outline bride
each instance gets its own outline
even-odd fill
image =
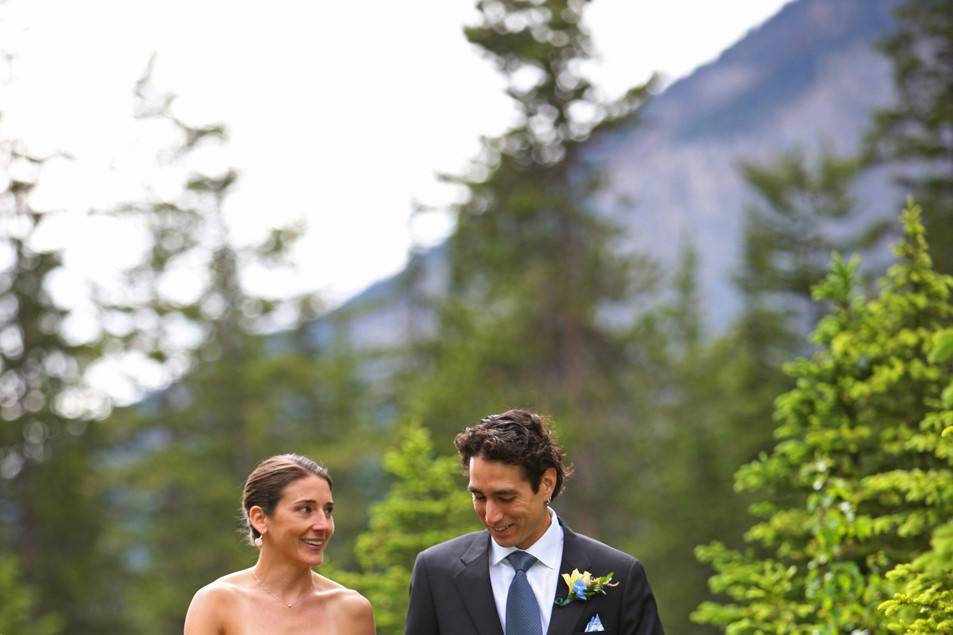
[[[374,635],[375,629],[371,604],[363,596],[311,570],[322,563],[324,550],[334,531],[332,481],[326,469],[305,457],[287,454],[266,458],[254,469],[245,482],[242,499],[244,518],[251,542],[259,548],[258,560],[253,567],[226,575],[199,590],[192,599],[185,620],[184,635]]]

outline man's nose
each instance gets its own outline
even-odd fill
[[[488,500],[485,506],[485,519],[492,524],[497,521],[501,520],[503,516],[501,508],[493,502]]]

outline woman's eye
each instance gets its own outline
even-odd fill
[[[299,511],[305,513],[310,513],[311,509],[311,507],[306,505],[304,506],[299,507]]]

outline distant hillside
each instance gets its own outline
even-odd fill
[[[796,0],[706,65],[672,85],[655,98],[636,125],[622,127],[593,141],[586,160],[600,164],[608,178],[608,188],[600,197],[599,207],[626,228],[625,245],[634,250],[652,255],[665,265],[672,265],[683,240],[691,240],[698,252],[700,281],[709,325],[716,329],[725,325],[739,310],[739,298],[730,281],[738,262],[744,207],[753,200],[736,169],[740,160],[767,161],[790,149],[801,148],[811,158],[823,146],[840,154],[855,150],[874,109],[890,102],[893,88],[887,61],[871,47],[891,29],[893,0]],[[433,327],[433,316],[414,310],[414,303],[401,295],[401,275],[376,283],[341,309],[355,318],[349,326],[351,340],[363,346],[391,345]],[[864,220],[895,215],[899,196],[884,174],[867,175],[854,193]],[[420,281],[416,293],[439,294],[445,280],[442,248],[436,248],[410,263]],[[328,322],[315,327],[324,339],[333,329]]]
[[[699,271],[710,324],[720,327],[738,311],[738,299],[730,280],[737,265],[744,207],[753,200],[736,167],[741,160],[767,161],[787,150],[802,148],[810,158],[825,144],[835,152],[853,152],[870,120],[870,111],[891,101],[892,85],[888,62],[871,46],[892,27],[892,0],[802,0],[792,3],[710,63],[668,88],[650,107],[642,122],[602,141],[597,151],[611,180],[605,207],[628,228],[631,247],[654,255],[663,262],[672,263],[682,240],[691,238],[699,252]],[[896,214],[890,179],[871,174],[855,191],[860,211],[869,218]]]

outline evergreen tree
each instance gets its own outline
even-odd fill
[[[24,583],[35,591],[35,600],[28,603],[33,617],[56,612],[69,633],[99,633],[119,628],[118,614],[106,591],[118,565],[102,544],[106,523],[100,508],[105,504],[93,475],[96,463],[93,451],[99,447],[99,423],[109,404],[86,384],[86,369],[98,353],[98,341],[77,341],[67,335],[65,324],[70,313],[51,297],[50,282],[63,265],[60,251],[38,248],[37,237],[52,213],[34,208],[30,199],[46,159],[31,156],[21,142],[4,141],[0,146],[4,188],[0,195],[0,252],[4,261],[0,279],[0,413],[4,420],[0,436],[0,544],[30,566],[23,571]]]
[[[258,245],[235,245],[229,235],[222,207],[238,176],[231,168],[204,174],[188,168],[191,151],[225,137],[222,126],[190,126],[171,115],[171,99],[157,99],[158,107],[146,113],[169,123],[180,136],[173,167],[185,164],[186,179],[181,196],[126,205],[116,213],[148,227],[148,243],[143,262],[128,272],[127,285],[112,297],[105,289],[100,296],[106,323],[131,315],[134,327],[115,335],[124,347],[169,368],[170,384],[110,419],[114,447],[110,454],[110,474],[117,530],[115,540],[130,564],[123,591],[135,630],[152,633],[178,633],[192,593],[217,577],[252,564],[256,555],[237,532],[242,481],[258,461],[275,453],[296,452],[312,456],[338,475],[335,494],[343,500],[336,517],[343,536],[341,554],[349,551],[346,538],[363,521],[362,502],[367,494],[357,480],[339,476],[362,466],[374,445],[363,433],[363,388],[356,375],[356,360],[332,341],[321,341],[308,325],[315,312],[310,297],[283,300],[256,295],[247,289],[242,274],[251,267],[281,267],[296,232],[277,228]],[[195,294],[188,299],[168,293],[185,273],[194,284]],[[295,315],[291,324],[276,322],[279,309]],[[287,329],[283,334],[267,334],[277,324]]]
[[[469,174],[454,180],[468,188],[468,200],[453,210],[457,223],[449,245],[451,293],[441,307],[438,335],[424,347],[429,361],[416,374],[427,378],[409,388],[408,412],[446,439],[486,414],[520,406],[551,414],[561,425],[579,469],[564,502],[576,527],[608,537],[607,525],[617,523],[620,532],[629,529],[629,520],[608,503],[601,481],[611,469],[629,475],[632,462],[603,451],[630,440],[632,391],[633,343],[631,313],[641,288],[648,285],[655,272],[615,248],[619,230],[592,208],[601,183],[597,157],[583,154],[582,144],[632,114],[649,90],[643,85],[613,104],[602,100],[577,69],[592,51],[581,19],[586,1],[477,1],[481,21],[465,33],[505,75],[518,112],[518,124],[498,138],[484,140],[482,152]]]
[[[770,632],[800,633],[883,632],[885,620],[875,607],[892,595],[892,584],[884,575],[896,565],[910,562],[928,550],[931,533],[951,516],[950,499],[926,495],[914,488],[897,487],[896,474],[912,473],[927,490],[950,483],[950,462],[925,449],[919,435],[926,434],[940,404],[940,395],[950,380],[950,369],[929,356],[934,337],[953,323],[952,279],[933,272],[918,208],[912,205],[902,214],[904,236],[896,250],[898,260],[881,282],[879,296],[867,301],[857,294],[857,260],[846,263],[836,257],[832,272],[814,291],[816,299],[834,302],[834,311],[822,320],[812,338],[820,350],[809,359],[800,359],[787,367],[797,386],[776,401],[777,446],[737,472],[737,488],[762,494],[751,510],[763,520],[750,528],[745,537],[761,549],[737,552],[715,543],[698,549],[699,557],[717,570],[710,583],[715,592],[730,595],[730,603],[705,602],[694,614],[696,621],[720,626],[732,634]]]
[[[406,425],[399,430],[400,446],[384,455],[384,467],[394,480],[386,497],[371,507],[369,528],[359,536],[355,547],[360,573],[333,572],[335,579],[364,593],[373,603],[378,632],[387,635],[402,634],[408,600],[408,585],[416,555],[425,548],[451,538],[480,528],[464,487],[459,461],[456,457],[436,455],[428,431],[417,425]]]
[[[934,532],[931,549],[911,562],[898,565],[886,575],[898,590],[894,597],[880,605],[880,609],[890,618],[889,627],[893,630],[918,635],[936,634],[949,635],[953,630],[953,521],[949,521]],[[875,491],[895,494],[905,500],[931,507],[953,496],[953,426],[953,378],[941,395],[942,405],[938,411],[927,416],[920,427],[920,431],[907,442],[908,447],[922,451],[932,451],[948,468],[944,471],[925,472],[920,469],[898,471],[869,478],[868,485]],[[945,365],[948,376],[953,374],[953,329],[946,329],[936,335],[929,361]],[[937,506],[940,512],[950,515],[950,504]]]
[[[710,595],[705,589],[706,572],[681,546],[741,535],[747,523],[744,511],[752,496],[732,496],[732,472],[771,446],[771,414],[775,397],[793,386],[790,378],[781,371],[782,361],[809,350],[803,337],[820,319],[820,308],[811,302],[810,286],[822,277],[831,251],[860,251],[874,246],[887,227],[878,223],[856,236],[852,187],[861,162],[824,151],[815,161],[808,161],[803,152],[794,150],[764,164],[742,163],[740,168],[754,198],[745,211],[741,267],[734,280],[744,300],[744,311],[725,333],[701,347],[689,358],[674,357],[670,366],[678,371],[671,383],[678,392],[661,414],[675,422],[681,438],[670,441],[664,455],[672,458],[660,467],[672,475],[666,491],[678,493],[668,501],[669,508],[676,507],[672,500],[699,501],[673,513],[684,516],[680,526],[660,528],[658,542],[647,550],[662,548],[682,568],[683,592],[672,589],[679,601],[674,617],[681,632],[693,632],[702,627],[689,625],[689,613]],[[693,515],[710,500],[721,501],[717,509],[707,509],[704,522]]]
[[[700,602],[712,598],[706,587],[707,571],[684,546],[740,534],[746,526],[745,509],[751,497],[731,495],[734,470],[771,446],[771,410],[775,396],[791,387],[790,379],[780,371],[782,361],[804,350],[801,337],[819,317],[810,301],[810,284],[821,277],[831,250],[862,248],[874,243],[884,227],[872,228],[864,237],[835,239],[829,236],[849,236],[853,207],[850,191],[859,161],[823,153],[813,165],[798,151],[793,151],[768,164],[743,163],[740,168],[755,198],[746,210],[741,267],[735,281],[745,303],[742,315],[715,339],[703,338],[692,251],[684,248],[679,269],[670,285],[675,293],[674,301],[655,316],[660,333],[647,339],[657,343],[649,366],[654,369],[651,425],[639,444],[656,450],[641,460],[649,477],[645,493],[627,511],[631,516],[643,518],[641,535],[628,542],[633,553],[646,554],[665,565],[653,581],[667,625],[678,633],[709,632],[705,627],[691,624],[689,615]]]
[[[649,572],[667,631],[686,634],[712,631],[691,622],[689,615],[698,604],[711,597],[706,587],[707,571],[686,547],[743,532],[748,497],[732,497],[732,476],[738,465],[750,460],[766,445],[766,432],[760,434],[772,396],[765,377],[758,378],[751,350],[734,331],[713,340],[705,335],[702,318],[703,308],[698,292],[695,252],[686,243],[671,285],[675,296],[651,315],[657,335],[646,337],[655,344],[647,365],[654,369],[652,406],[639,445],[653,450],[640,458],[639,497],[620,497],[620,504],[631,518],[638,519],[638,533],[624,537],[618,546],[660,564]]]
[[[950,580],[950,572],[953,565],[953,523],[948,523],[935,532],[931,550],[910,563],[899,565],[886,575],[899,590],[893,598],[883,603],[879,607],[889,618],[888,627],[892,630],[913,635],[948,635],[953,632],[953,584]]]
[[[892,65],[896,101],[893,105],[875,113],[872,128],[868,136],[870,159],[875,162],[898,162],[903,169],[898,181],[905,195],[912,195],[924,206],[924,223],[930,236],[937,271],[953,274],[953,123],[953,4],[948,0],[907,0],[895,9],[896,30],[879,46]]]
[[[55,614],[37,616],[35,612],[36,598],[34,589],[24,584],[21,578],[20,569],[16,558],[8,553],[0,556],[0,595],[3,599],[0,603],[0,633],[15,633],[19,635],[57,635],[62,632],[62,618]]]
[[[854,203],[851,190],[861,166],[860,159],[836,156],[826,151],[822,152],[814,165],[810,165],[801,151],[791,151],[766,164],[742,163],[741,170],[747,184],[758,200],[746,208],[741,269],[736,278],[736,283],[745,300],[745,314],[740,323],[753,339],[767,345],[760,352],[766,365],[775,368],[794,352],[803,335],[814,327],[821,315],[819,305],[811,303],[811,288],[816,281],[823,278],[831,252],[856,253],[870,249],[887,230],[886,223],[876,223],[862,233],[855,232]]]

